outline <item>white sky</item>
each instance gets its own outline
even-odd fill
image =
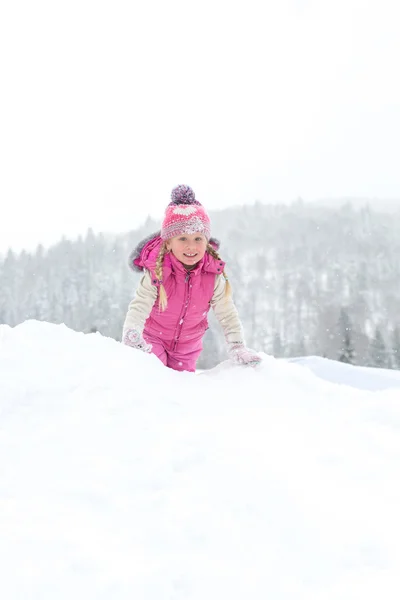
[[[73,236],[91,226],[96,230],[126,231],[139,225],[149,213],[160,217],[168,201],[171,188],[178,183],[191,184],[199,200],[209,209],[258,200],[265,202],[345,196],[400,198],[400,82],[399,75],[400,37],[398,33],[400,6],[397,0],[324,0],[223,1],[217,0],[107,1],[72,0],[68,2],[14,0],[0,5],[0,252],[10,245],[17,249],[57,241],[63,233]]]

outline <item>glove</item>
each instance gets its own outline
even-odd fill
[[[124,344],[147,353],[151,353],[152,349],[152,345],[147,343],[144,339],[141,332],[136,329],[129,329],[124,333],[123,340]]]
[[[242,342],[233,342],[228,345],[228,354],[230,358],[235,364],[242,365],[246,365],[254,367],[261,363],[262,359],[256,352],[252,350],[247,348]]]

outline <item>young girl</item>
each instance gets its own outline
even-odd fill
[[[133,270],[145,271],[134,297],[129,306],[123,329],[123,342],[131,347],[155,354],[166,366],[179,371],[195,371],[196,363],[202,349],[202,339],[208,327],[207,314],[211,306],[222,327],[227,344],[228,354],[235,363],[254,366],[261,362],[260,356],[245,346],[241,325],[236,308],[231,297],[230,285],[224,271],[225,263],[221,260],[217,251],[219,243],[210,237],[210,220],[204,208],[195,198],[194,191],[188,186],[180,185],[172,190],[171,201],[166,210],[161,231],[142,242],[130,256],[130,265]]]

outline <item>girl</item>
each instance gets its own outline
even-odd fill
[[[204,208],[195,198],[195,194],[189,186],[180,185],[172,190],[171,201],[166,210],[161,231],[144,240],[130,256],[130,265],[133,270],[145,271],[134,297],[129,306],[123,328],[123,342],[131,347],[155,354],[166,366],[179,371],[195,371],[196,363],[202,349],[202,339],[208,326],[207,312],[211,306],[222,327],[227,344],[228,354],[235,363],[254,366],[261,362],[261,357],[245,346],[241,325],[236,308],[232,300],[230,286],[224,270],[225,263],[221,260],[217,251],[219,243],[210,237],[210,220]]]

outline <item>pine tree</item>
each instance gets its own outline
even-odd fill
[[[388,368],[390,365],[388,354],[384,340],[381,332],[378,326],[376,328],[374,336],[370,341],[369,348],[368,362],[368,366],[382,368]]]
[[[275,332],[273,340],[273,355],[275,358],[279,358],[284,356],[284,349],[282,343],[281,338],[278,332]]]
[[[392,368],[400,370],[400,327],[396,326],[392,334]]]
[[[290,350],[290,356],[293,357],[303,357],[308,355],[307,349],[305,341],[304,336],[301,336],[295,343],[291,345]]]
[[[348,313],[342,308],[340,313],[339,322],[339,326],[340,346],[338,354],[338,360],[345,363],[350,364],[354,364],[355,356],[355,352],[351,336],[352,328],[350,319]]]

